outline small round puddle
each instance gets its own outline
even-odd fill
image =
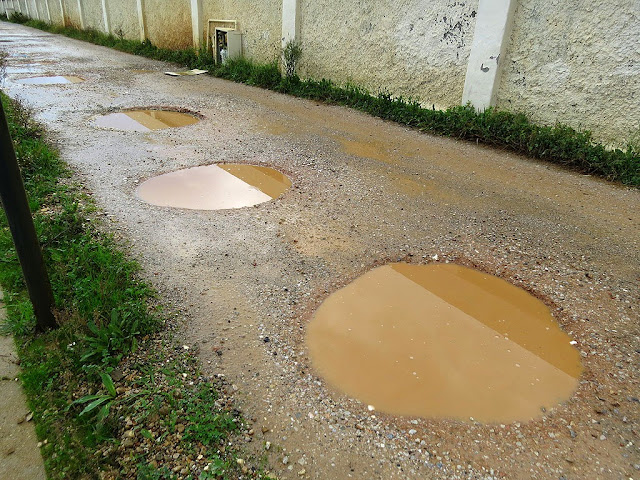
[[[109,114],[99,117],[95,120],[95,124],[100,127],[110,128],[129,131],[147,131],[186,126],[197,123],[199,120],[196,116],[181,112],[157,109],[150,109],[146,110],[131,110]]]
[[[153,205],[202,210],[213,210],[237,208],[252,206],[277,198],[291,186],[291,181],[283,174],[268,167],[234,164],[217,164],[186,169],[165,174],[149,179],[137,188],[136,193],[141,199]]]
[[[525,291],[493,276],[453,264],[441,264],[422,266],[398,263],[375,268],[330,296],[321,305],[309,325],[306,339],[312,363],[320,374],[333,386],[383,412],[402,415],[467,419],[471,417],[480,422],[507,422],[532,419],[548,408],[568,399],[575,389],[582,370],[579,352],[570,344],[571,338],[561,330],[543,303]]]
[[[73,76],[44,76],[40,77],[33,77],[16,80],[17,83],[24,84],[44,85],[55,84],[60,84],[79,83],[85,81],[81,77]]]

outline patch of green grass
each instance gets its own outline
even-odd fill
[[[301,79],[289,69],[287,75],[281,75],[277,60],[267,64],[259,64],[244,58],[231,59],[222,65],[215,65],[211,53],[204,50],[172,50],[156,48],[149,41],[139,42],[91,30],[82,31],[77,29],[52,25],[22,16],[11,20],[37,28],[154,59],[178,63],[186,67],[207,69],[211,75],[300,97],[346,106],[426,132],[490,145],[558,164],[580,172],[599,176],[628,185],[640,186],[640,150],[630,142],[626,149],[609,149],[594,140],[589,131],[578,131],[561,123],[551,126],[534,124],[523,113],[514,113],[491,108],[479,113],[472,106],[455,106],[443,111],[423,107],[415,100],[395,97],[385,90],[375,95],[360,87],[351,85],[339,86],[328,80]]]
[[[229,431],[236,430],[238,419],[233,417],[229,412],[211,411],[208,404],[211,398],[215,398],[217,396],[214,388],[210,385],[201,385],[184,398],[179,403],[178,408],[184,410],[186,419],[190,423],[186,428],[184,435],[185,440],[192,440],[209,447],[217,446],[225,439]]]

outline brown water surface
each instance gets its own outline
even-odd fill
[[[118,112],[109,114],[99,117],[95,120],[95,124],[101,127],[132,131],[147,131],[191,125],[196,123],[200,120],[193,115],[180,112],[164,110],[130,110],[128,111]]]
[[[79,83],[85,80],[81,78],[76,76],[43,76],[39,77],[33,77],[16,80],[17,83],[26,84],[46,85],[51,84],[58,84]]]
[[[146,202],[156,205],[190,209],[211,210],[238,208],[256,205],[277,198],[291,186],[290,180],[279,172],[267,167],[233,164],[218,164],[191,168],[164,174],[150,179],[140,185],[136,191],[137,195]]]
[[[496,277],[453,264],[427,265],[391,264],[374,269],[326,299],[316,313],[308,328],[307,341],[312,364],[331,385],[385,413],[429,417],[470,418],[484,422],[506,422],[531,419],[572,396],[582,370],[579,353],[570,343],[572,339],[561,330],[544,304],[528,293]]]

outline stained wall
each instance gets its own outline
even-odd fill
[[[640,141],[640,0],[604,0],[600,2],[548,0],[513,0],[516,4],[511,34],[507,41],[506,52],[499,61],[501,77],[496,96],[498,108],[525,113],[538,123],[551,124],[562,122],[578,129],[590,129],[596,139],[611,145],[622,145],[633,139]],[[298,72],[302,77],[327,78],[339,83],[351,83],[365,87],[374,93],[384,90],[396,95],[415,98],[424,105],[444,108],[460,104],[480,0],[351,0],[298,0],[300,39],[303,53]],[[201,38],[205,38],[207,19],[236,20],[243,37],[243,55],[260,62],[272,62],[280,56],[282,36],[282,0],[202,0]],[[166,48],[190,48],[193,44],[190,0],[143,0],[147,38],[155,45]],[[106,0],[112,32],[132,39],[141,39],[136,0]],[[83,0],[86,27],[103,30],[101,0]],[[63,0],[68,23],[80,27],[78,0]],[[61,23],[59,0],[49,0],[52,22]],[[31,9],[37,4],[39,17],[45,19],[45,0],[29,0]],[[19,0],[24,14],[26,0]]]
[[[516,7],[512,33],[502,65],[502,79],[498,93],[497,103],[500,108],[526,112],[537,122],[552,124],[558,121],[572,126],[591,130],[599,140],[612,144],[624,144],[625,140],[640,134],[640,0],[604,0],[600,2],[577,0],[570,2],[555,0],[519,0]]]

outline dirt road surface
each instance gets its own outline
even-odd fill
[[[488,478],[613,479],[640,478],[639,407],[640,192],[505,152],[426,135],[343,108],[293,98],[205,76],[171,78],[161,73],[176,67],[10,24],[0,23],[1,47],[10,53],[4,91],[33,108],[57,140],[63,156],[103,210],[113,231],[130,241],[146,275],[167,302],[179,306],[186,318],[183,341],[199,350],[206,371],[224,375],[236,391],[237,400],[255,432],[245,446],[258,454],[271,441],[270,465],[279,478],[356,479]],[[391,417],[372,410],[325,384],[310,365],[304,341],[305,328],[320,302],[334,291],[373,267],[393,260],[419,263],[452,261],[491,273],[532,292],[550,306],[561,327],[575,339],[585,367],[576,392],[569,400],[528,422],[483,425],[471,420]],[[147,205],[134,195],[140,181],[175,169],[218,162],[236,162],[271,166],[289,175],[294,187],[277,200],[249,208],[219,211],[180,210]],[[96,128],[92,123],[96,116],[121,108],[164,106],[197,112],[203,120],[193,126],[140,133]],[[77,75],[86,82],[61,85],[20,85],[18,79],[36,75]]]

